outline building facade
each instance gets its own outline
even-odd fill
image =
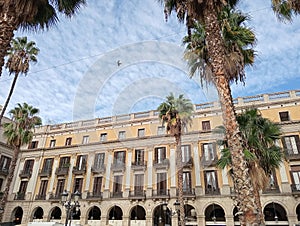
[[[19,224],[24,224],[34,221],[52,221],[64,223],[66,219],[66,210],[61,201],[61,194],[65,190],[71,194],[78,190],[81,194],[79,201],[80,207],[78,211],[73,210],[70,219],[74,223],[85,225],[143,225],[147,226],[176,225],[178,220],[174,204],[177,198],[177,188],[175,160],[175,138],[167,134],[163,125],[159,120],[157,111],[150,111],[89,120],[36,127],[34,138],[28,147],[23,148],[17,163],[16,172],[4,216],[4,221],[13,221]],[[185,132],[182,138],[183,184],[185,204],[185,215],[186,225],[239,225],[237,211],[234,205],[235,195],[233,189],[233,183],[227,171],[218,169],[216,163],[222,148],[216,141],[222,139],[222,135],[217,135],[211,131],[222,123],[222,113],[218,102],[196,105],[192,124]],[[269,187],[260,195],[267,225],[293,225],[298,223],[300,219],[300,153],[299,137],[300,133],[300,90],[234,99],[237,113],[247,108],[256,107],[261,111],[262,116],[280,124],[283,134],[278,143],[286,154],[286,159],[271,177]]]

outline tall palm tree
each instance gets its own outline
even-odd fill
[[[196,20],[198,22],[205,28],[204,30],[207,55],[210,63],[212,81],[216,88],[217,89],[223,115],[223,120],[226,131],[226,138],[231,151],[233,172],[235,180],[235,189],[237,194],[238,204],[238,209],[244,214],[240,216],[241,225],[253,225],[256,221],[254,197],[253,189],[249,177],[248,168],[244,156],[241,136],[236,118],[235,110],[231,93],[230,82],[233,80],[244,80],[244,68],[239,66],[234,69],[235,73],[232,73],[232,69],[227,62],[226,58],[228,57],[227,53],[226,44],[222,35],[221,30],[222,27],[219,19],[220,13],[224,7],[228,4],[233,8],[236,4],[238,0],[217,0],[213,1],[209,0],[166,0],[160,1],[164,3],[166,19],[174,10],[177,14],[177,16],[180,21],[185,21],[188,29],[188,34],[190,35],[192,26]]]
[[[254,189],[255,201],[258,212],[259,225],[264,225],[264,218],[260,198],[260,190],[265,190],[269,184],[271,174],[279,167],[283,160],[283,154],[280,148],[276,145],[276,141],[279,139],[281,134],[279,126],[268,119],[262,117],[257,109],[249,109],[238,115],[237,118],[245,145],[245,149],[244,151],[249,169],[249,173]],[[225,168],[227,166],[231,166],[230,150],[226,148],[222,151],[222,155],[217,165],[221,168]]]
[[[157,110],[159,111],[159,117],[166,126],[166,131],[175,137],[176,145],[176,169],[177,173],[178,193],[178,200],[180,204],[179,225],[184,226],[184,211],[183,188],[183,172],[182,159],[181,140],[181,136],[185,127],[192,122],[191,117],[194,107],[190,100],[185,98],[182,94],[176,98],[172,93],[166,97],[166,101],[160,104]]]
[[[18,0],[0,0],[0,31],[1,29],[0,38],[0,77],[2,73],[2,68],[4,65],[4,58],[10,45],[11,39],[12,41],[14,31],[21,27],[26,29],[33,30],[37,30],[41,29],[48,28],[53,25],[58,21],[58,13],[61,13],[69,17],[76,13],[81,6],[87,2],[84,0]]]
[[[8,174],[7,180],[3,194],[3,196],[0,202],[0,207],[5,211],[5,207],[7,200],[8,195],[15,171],[16,164],[20,150],[21,146],[27,144],[32,141],[34,127],[41,124],[41,118],[37,116],[39,110],[25,103],[22,104],[18,103],[16,107],[9,112],[11,116],[11,122],[4,124],[4,135],[7,139],[7,143],[13,148],[13,155],[11,163]],[[0,213],[0,222],[2,222],[3,213]]]
[[[6,64],[6,68],[8,68],[9,74],[15,73],[14,74],[14,78],[7,98],[1,112],[0,119],[0,125],[5,112],[10,100],[17,81],[19,74],[22,73],[26,75],[29,70],[29,66],[31,61],[33,62],[37,62],[37,54],[39,53],[39,49],[34,45],[36,45],[34,41],[27,42],[27,37],[16,37],[18,38],[12,40],[11,48],[8,51],[8,59]]]

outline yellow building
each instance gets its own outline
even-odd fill
[[[79,211],[73,211],[72,222],[83,225],[160,225],[177,225],[177,217],[174,204],[177,196],[174,137],[167,135],[165,129],[159,120],[157,111],[150,111],[89,120],[43,126],[36,129],[34,138],[30,145],[22,150],[16,168],[16,172],[4,216],[4,221],[13,221],[24,224],[34,221],[51,221],[64,223],[66,218],[66,209],[61,203],[61,195],[64,190],[70,193],[81,192]],[[217,138],[212,129],[222,124],[221,112],[219,102],[196,105],[192,126],[185,131],[182,140],[182,149],[184,168],[183,176],[186,225],[238,225],[234,200],[233,184],[226,171],[216,168],[216,161],[220,154],[221,147],[216,142]],[[298,223],[300,218],[300,201],[298,197],[300,193],[300,145],[299,141],[300,127],[300,90],[238,98],[234,100],[237,112],[250,107],[256,107],[261,111],[262,115],[280,124],[283,133],[282,140],[277,143],[284,146],[284,150],[287,154],[286,160],[271,178],[269,188],[261,194],[261,199],[267,225],[293,225]]]

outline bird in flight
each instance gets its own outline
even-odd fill
[[[122,63],[119,59],[117,62],[117,66],[120,66]]]

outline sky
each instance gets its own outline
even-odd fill
[[[186,29],[184,25],[179,23],[173,14],[166,23],[162,5],[155,0],[87,0],[87,5],[81,9],[79,13],[70,19],[61,16],[58,24],[47,31],[39,32],[17,31],[15,36],[28,36],[29,40],[35,41],[37,46],[40,50],[37,63],[30,66],[30,70],[27,76],[20,76],[8,108],[13,108],[16,104],[25,102],[38,108],[44,124],[62,123],[85,119],[90,119],[151,110],[156,109],[169,93],[183,94],[195,104],[199,104],[218,100],[215,88],[210,86],[202,87],[198,77],[189,78],[187,65],[183,58],[184,47],[181,40],[186,34]],[[239,8],[251,16],[250,26],[255,32],[257,39],[257,44],[255,48],[257,55],[254,66],[246,69],[246,84],[232,84],[232,93],[234,98],[253,95],[299,89],[300,79],[300,17],[295,17],[293,23],[282,23],[277,20],[270,6],[271,0],[255,0],[249,1],[243,0]],[[0,105],[4,104],[13,78],[5,69],[0,79]]]

